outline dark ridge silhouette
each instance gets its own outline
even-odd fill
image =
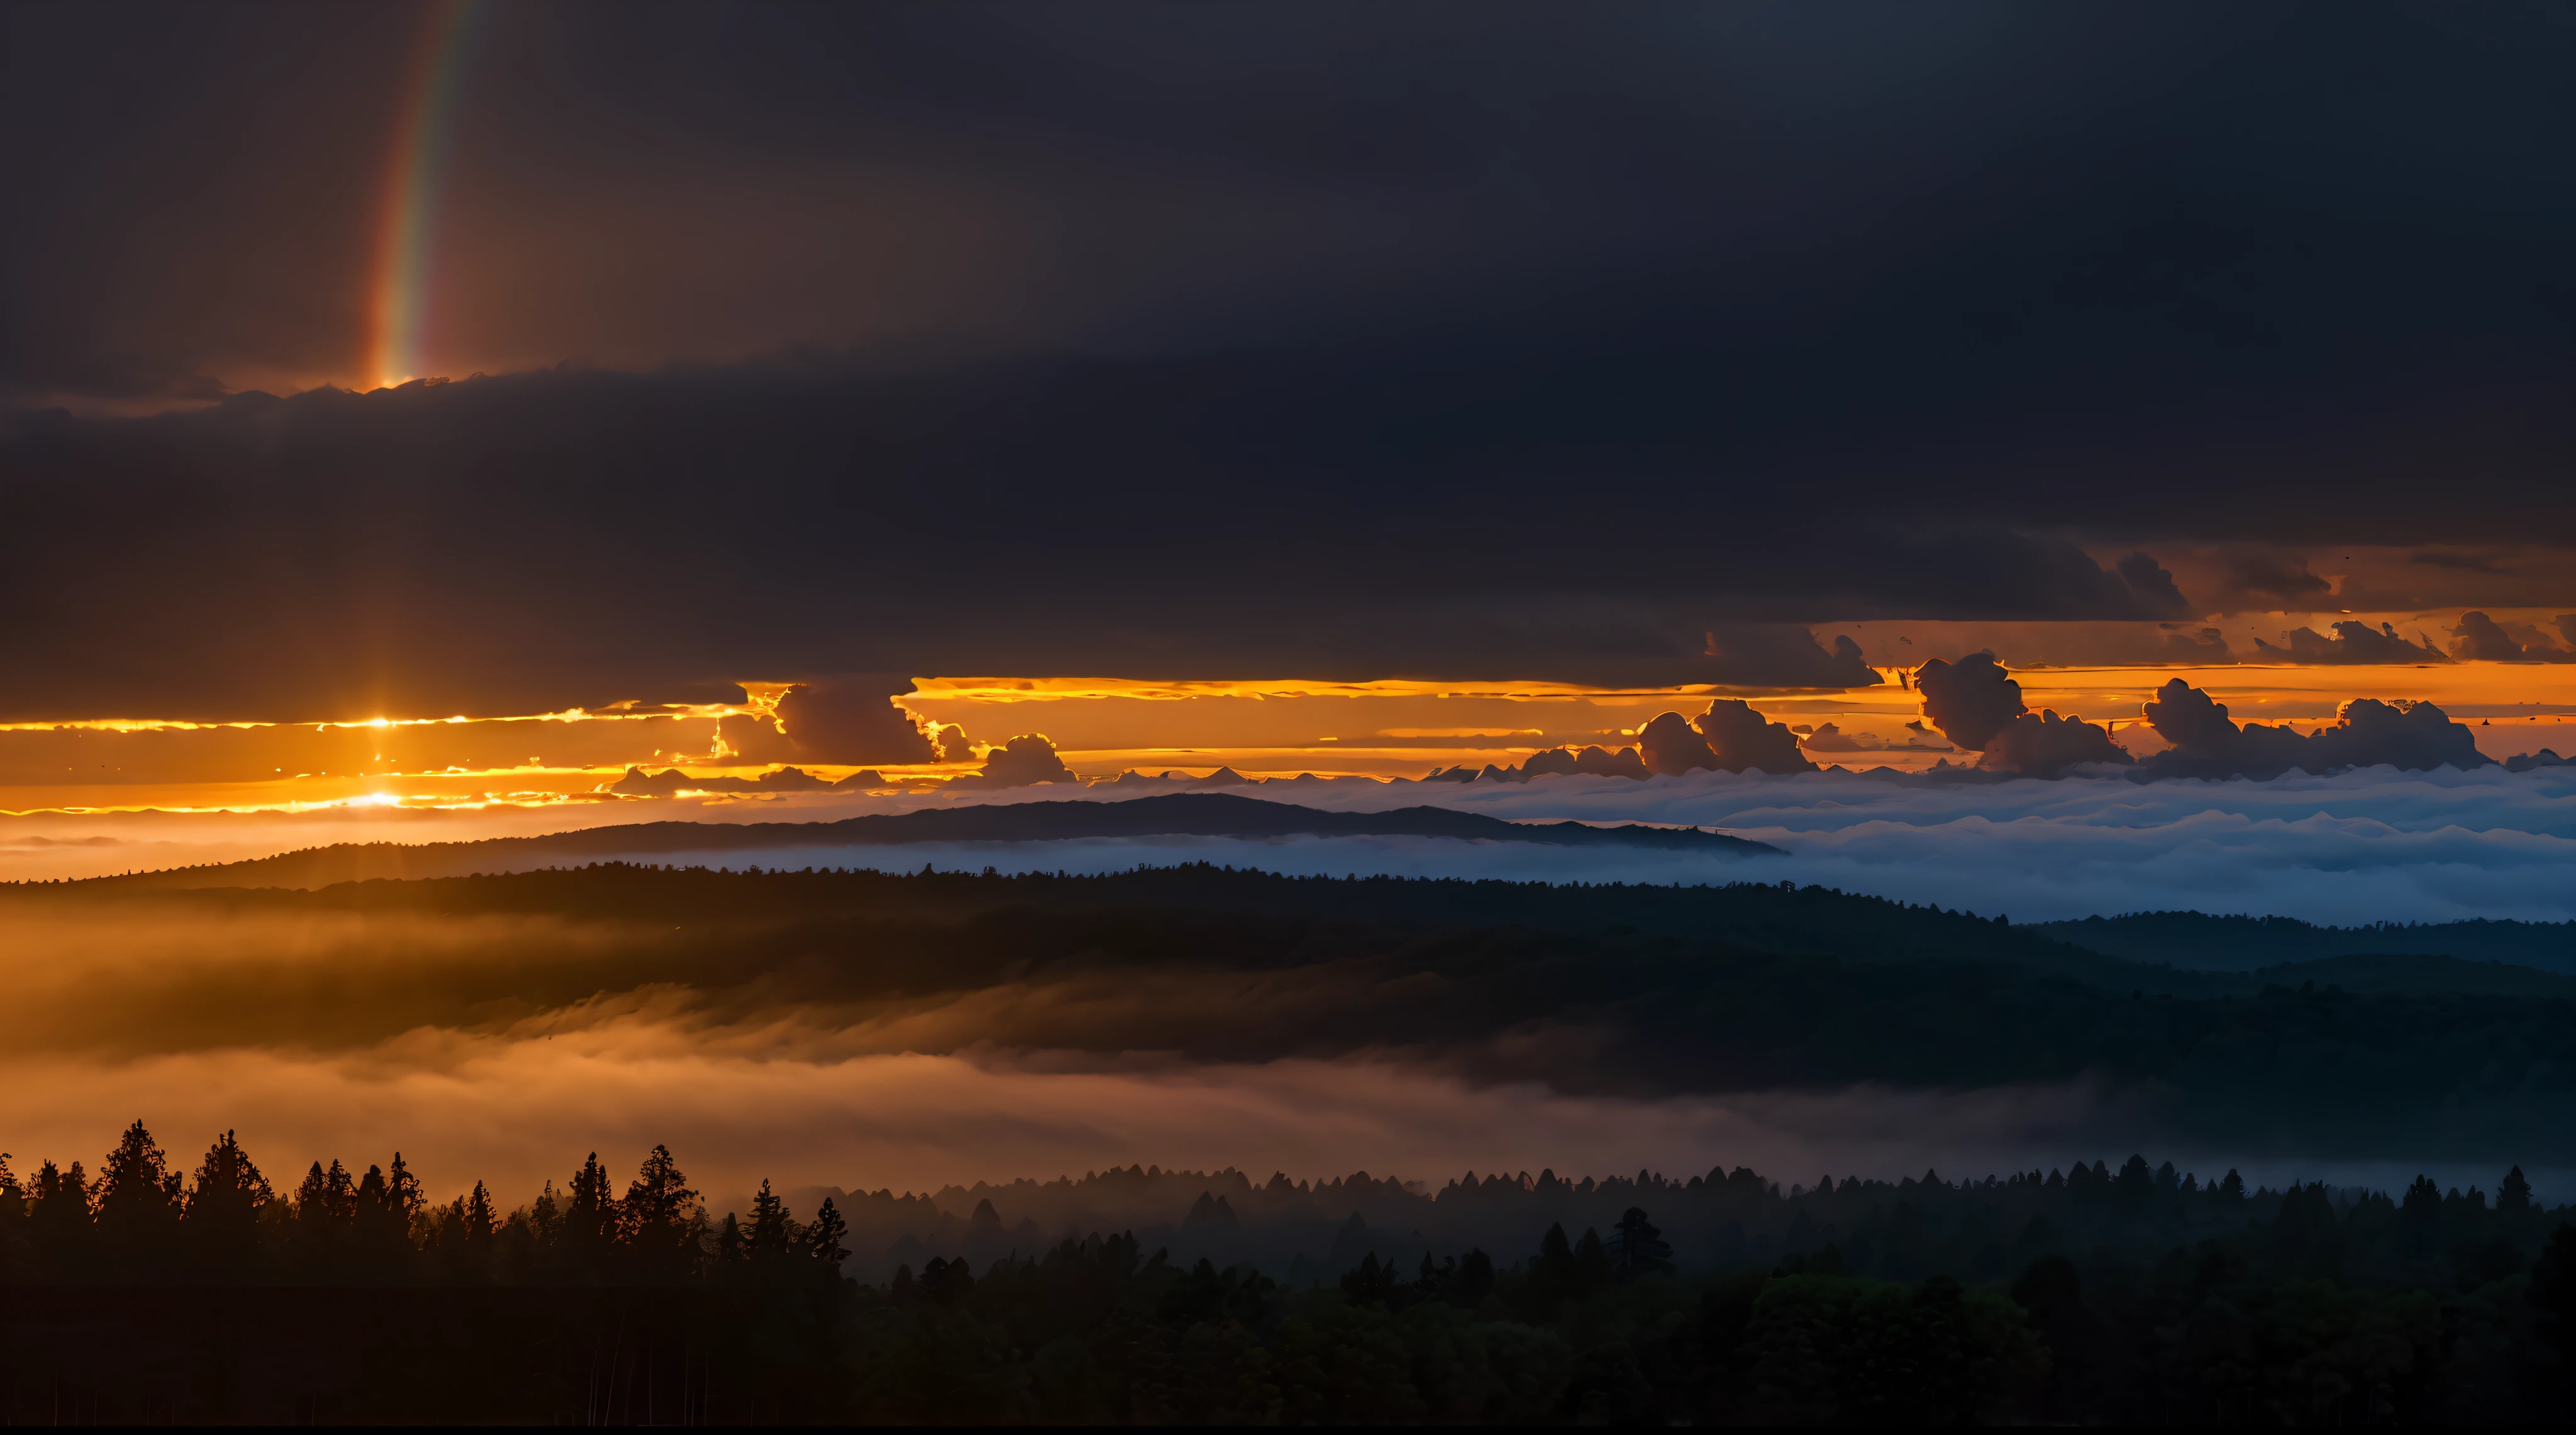
[[[2387,923],[2346,928],[2316,926],[2297,919],[2166,911],[2028,924],[2027,928],[2115,958],[2212,971],[2251,971],[2270,966],[2367,955],[2448,958],[2464,963],[2506,963],[2576,977],[2576,924],[2479,919],[2439,924]]]
[[[90,882],[152,887],[261,886],[317,887],[348,881],[454,876],[538,865],[550,859],[593,860],[605,857],[925,843],[1013,842],[1166,836],[1257,838],[1316,836],[1425,837],[1570,846],[1625,846],[1746,856],[1784,854],[1776,846],[1711,830],[1630,824],[1599,828],[1576,822],[1520,823],[1428,805],[1368,813],[1335,812],[1223,793],[1177,793],[1110,802],[1080,800],[970,806],[867,815],[829,822],[734,824],[667,821],[592,828],[545,836],[427,844],[344,844],[231,863],[95,879]]]

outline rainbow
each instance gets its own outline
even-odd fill
[[[372,386],[392,386],[423,375],[435,207],[454,121],[463,63],[480,6],[477,0],[431,0],[425,15],[424,38],[397,125],[389,165],[369,312],[371,330],[366,352]]]

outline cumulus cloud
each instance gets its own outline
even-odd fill
[[[1811,772],[1815,767],[1800,752],[1797,738],[1784,724],[1771,722],[1740,699],[1716,699],[1692,724],[1714,757],[1717,769],[1732,772],[1755,770],[1771,773]]]
[[[1979,651],[1952,663],[1935,658],[1914,671],[1913,686],[1922,695],[1924,715],[1955,744],[1967,750],[1981,750],[2015,718],[2026,712],[2019,683],[2010,678],[1991,651]]]
[[[1865,662],[1860,646],[1848,635],[1837,635],[1829,653],[1808,628],[1782,624],[1738,624],[1712,628],[1706,635],[1706,653],[1716,661],[1709,680],[1715,683],[1748,687],[1789,688],[1848,688],[1881,684],[1881,676]]]
[[[1645,767],[1653,774],[1674,775],[1703,770],[1738,772],[1749,770],[1784,773],[1816,770],[1799,749],[1798,736],[1783,724],[1770,722],[1740,699],[1718,699],[1699,717],[1687,720],[1672,712],[1660,714],[1639,730],[1639,747]]]
[[[974,757],[973,747],[962,725],[954,724],[937,725],[931,737],[936,747],[939,761],[955,763],[972,761]]]
[[[852,675],[799,683],[782,694],[776,706],[778,724],[800,757],[813,761],[835,763],[923,763],[936,756],[918,721],[891,700],[915,689],[911,679],[897,675]]]
[[[1050,739],[1040,734],[1023,734],[985,752],[985,766],[979,773],[956,778],[948,786],[965,789],[983,788],[996,789],[1051,783],[1074,784],[1080,780],[1062,761]]]
[[[1913,673],[1913,685],[1923,698],[1923,715],[1960,748],[1981,751],[1980,769],[2050,779],[2087,764],[2128,765],[2132,756],[2112,742],[2107,729],[2074,716],[2062,718],[2053,711],[2028,712],[2019,686],[1989,651],[1976,652],[1954,663],[1934,658]]]
[[[2330,638],[2304,626],[2285,634],[2285,646],[2274,646],[2259,638],[2255,639],[2258,656],[2267,661],[2325,665],[2400,664],[2451,661],[2426,638],[2413,643],[2399,636],[2390,624],[2383,622],[2375,632],[2364,621],[2344,620],[2330,624],[2334,635]]]
[[[1556,774],[1606,776],[1643,780],[1650,775],[1637,748],[1623,748],[1613,751],[1592,744],[1577,751],[1559,748],[1533,755],[1516,770],[1523,779]]]
[[[2466,770],[2494,763],[2475,748],[2473,733],[2429,701],[2354,699],[2340,706],[2337,723],[2305,735],[2290,727],[2232,723],[2225,705],[2178,679],[2171,679],[2142,707],[2142,715],[2172,747],[2149,758],[2141,769],[2151,776],[2275,778],[2294,770],[2317,774],[2345,768],[2386,765],[2405,770],[2425,770],[2445,766]]]
[[[1678,775],[1693,771],[1715,769],[1716,763],[1705,739],[1678,712],[1664,712],[1649,721],[1638,730],[1640,758],[1651,774]]]
[[[2031,777],[2056,778],[2076,767],[2089,764],[2129,765],[2134,761],[2129,753],[2112,742],[2105,727],[2084,722],[2079,716],[2060,717],[2051,709],[2037,713],[2021,712],[1988,740],[1979,767]]]
[[[2466,611],[2452,631],[2451,655],[2466,660],[2561,663],[2576,662],[2576,651],[2554,645],[2538,628],[2525,624],[2499,624],[2482,611]],[[2572,615],[2562,615],[2557,622],[2565,630]]]

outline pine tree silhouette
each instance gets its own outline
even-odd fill
[[[2511,1168],[2499,1186],[2495,1209],[2501,1212],[2523,1212],[2529,1210],[2532,1204],[2530,1184],[2518,1164]]]
[[[1644,1210],[1632,1207],[1627,1210],[1614,1228],[1613,1249],[1613,1267],[1617,1279],[1624,1282],[1651,1273],[1671,1271],[1671,1246],[1661,1239],[1660,1229],[1652,1224]]]
[[[497,1232],[499,1221],[493,1202],[484,1182],[478,1180],[465,1200],[463,1208],[464,1234],[467,1240],[478,1245],[489,1242]]]
[[[657,1144],[641,1164],[637,1177],[630,1184],[619,1210],[621,1231],[628,1243],[643,1247],[666,1247],[675,1243],[684,1230],[699,1193],[688,1186],[667,1146]]]
[[[228,1129],[210,1148],[199,1165],[187,1195],[184,1214],[188,1243],[201,1268],[218,1280],[246,1276],[257,1249],[261,1214],[274,1198],[268,1182],[239,1144],[235,1133]]]
[[[567,1235],[578,1242],[603,1242],[613,1238],[619,1220],[611,1179],[593,1151],[570,1180],[565,1218]]]
[[[529,1222],[533,1239],[541,1247],[552,1248],[561,1237],[565,1222],[561,1203],[549,1179],[537,1199],[529,1207]]]
[[[836,1279],[843,1263],[850,1253],[845,1245],[848,1232],[846,1221],[838,1212],[832,1200],[827,1196],[805,1233],[805,1241],[808,1254]]]
[[[93,1192],[99,1241],[114,1280],[136,1282],[159,1278],[173,1257],[179,1218],[179,1173],[169,1170],[167,1158],[139,1119],[126,1130],[115,1149],[108,1154]]]
[[[770,1180],[764,1179],[752,1202],[752,1220],[745,1238],[745,1254],[749,1259],[759,1262],[783,1261],[794,1251],[795,1235],[793,1216],[773,1192]]]
[[[172,1214],[171,1188],[176,1175],[168,1169],[167,1159],[139,1118],[126,1130],[117,1147],[106,1156],[98,1179],[95,1203],[101,1223],[158,1218]]]
[[[386,1198],[390,1206],[401,1214],[407,1232],[427,1208],[428,1198],[419,1181],[408,1169],[400,1152],[395,1151],[385,1178]]]

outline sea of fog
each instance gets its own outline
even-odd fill
[[[1562,776],[1528,783],[1406,787],[1396,794],[1509,819],[1709,825],[1780,846],[1789,855],[1751,859],[1645,850],[1413,838],[1186,838],[812,847],[649,856],[678,865],[1097,872],[1199,861],[1297,874],[1374,874],[1587,882],[1708,883],[1788,880],[2033,922],[2158,908],[2289,916],[2323,924],[2503,918],[2556,922],[2576,918],[2576,770],[2399,773],[2384,767],[2320,778],[2138,784],[2116,778],[1945,784],[1864,774],[1698,774],[1649,782]],[[1319,807],[1390,807],[1388,789],[1319,785],[1253,791]]]

